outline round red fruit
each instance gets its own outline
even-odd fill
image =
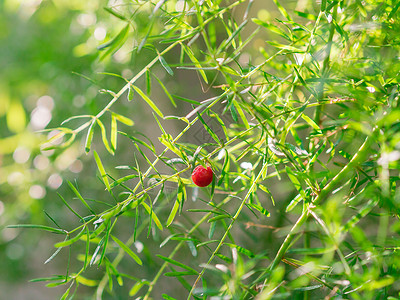
[[[209,167],[205,168],[201,165],[199,165],[193,170],[192,177],[193,183],[200,187],[205,187],[209,185],[212,182],[213,178],[213,173],[212,169],[208,166]]]

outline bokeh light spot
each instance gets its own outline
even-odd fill
[[[20,172],[14,172],[8,175],[10,176],[7,177],[7,181],[10,185],[14,185],[15,186],[21,184],[24,180],[24,175]]]
[[[80,173],[82,171],[83,167],[83,163],[79,160],[76,160],[70,165],[69,170],[74,173]]]
[[[54,107],[54,102],[53,98],[47,95],[43,95],[45,96],[40,97],[37,102],[37,106],[39,106],[47,108],[48,110],[52,110]]]
[[[14,151],[13,156],[13,158],[16,163],[22,164],[28,161],[28,160],[30,156],[30,152],[27,148],[23,147],[19,147]]]
[[[93,14],[84,13],[79,15],[78,14],[77,21],[80,25],[84,27],[88,27],[95,24],[96,20],[96,16]]]
[[[43,170],[47,169],[50,163],[49,159],[45,156],[43,155],[39,155],[37,156],[36,156],[33,162],[34,166],[39,170]]]
[[[46,195],[46,191],[45,188],[40,185],[33,185],[29,190],[29,195],[34,199],[41,199]]]
[[[94,34],[95,39],[101,41],[105,39],[106,35],[106,29],[104,27],[100,26],[95,29]]]
[[[53,189],[56,189],[60,187],[63,181],[62,177],[57,173],[53,173],[55,174],[50,175],[47,182],[48,186]]]
[[[51,120],[52,116],[51,111],[46,107],[42,106],[38,106],[32,111],[31,116],[31,123],[33,130],[40,130],[45,128]]]

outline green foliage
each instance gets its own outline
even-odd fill
[[[116,25],[104,42],[86,55],[97,56],[96,62],[107,70],[99,76],[90,71],[83,72],[82,76],[91,88],[101,88],[96,94],[102,101],[84,108],[83,115],[76,115],[64,121],[57,129],[64,142],[56,144],[54,137],[45,143],[46,148],[58,151],[81,148],[95,164],[99,173],[94,185],[88,183],[89,174],[67,184],[72,191],[69,197],[61,197],[64,207],[76,218],[67,225],[58,226],[61,217],[50,220],[57,226],[22,224],[8,227],[40,229],[67,236],[53,243],[58,250],[47,260],[55,260],[60,248],[68,248],[69,254],[65,274],[37,279],[49,282],[48,286],[66,285],[62,300],[80,293],[79,285],[92,287],[97,299],[134,296],[140,299],[323,299],[385,299],[399,297],[399,268],[398,243],[400,200],[397,187],[400,155],[399,112],[399,26],[398,1],[310,1],[286,2],[275,0],[272,10],[264,1],[172,1],[130,1],[124,4],[108,6],[102,12],[113,19],[106,26]],[[197,164],[210,164],[216,177],[209,187],[199,189],[191,182],[190,173]],[[20,126],[7,122],[9,132],[17,133],[25,129],[25,112],[20,104],[10,106],[7,117],[21,121]],[[128,71],[115,68],[118,60]]]

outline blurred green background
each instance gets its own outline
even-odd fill
[[[89,187],[96,183],[95,172],[90,157],[83,155],[83,149],[79,141],[68,148],[59,150],[41,151],[39,147],[41,142],[54,135],[57,131],[39,132],[44,129],[58,127],[63,120],[74,115],[87,113],[95,113],[104,106],[106,98],[98,94],[99,88],[75,73],[84,74],[92,78],[105,69],[110,72],[125,72],[125,76],[132,76],[129,51],[123,48],[111,61],[99,62],[96,47],[112,36],[118,29],[118,21],[102,8],[109,3],[99,0],[90,1],[70,0],[44,1],[37,0],[1,0],[0,5],[0,214],[0,226],[18,223],[48,224],[47,212],[63,226],[68,226],[69,221],[56,190],[68,198],[72,196],[65,186],[65,179],[78,180],[83,176],[89,178],[85,184]],[[53,244],[57,237],[33,230],[1,229],[0,240],[0,299],[55,299],[63,293],[64,287],[51,289],[45,287],[44,283],[30,283],[30,279],[57,274],[64,270],[67,257],[65,253],[61,253],[60,259],[44,266],[44,262],[54,251]],[[120,83],[116,78],[100,75],[96,77],[108,88],[117,88]]]
[[[56,128],[67,118],[81,114],[97,114],[108,102],[111,96],[98,90],[118,91],[125,82],[121,78],[103,73],[115,73],[129,79],[149,61],[154,58],[154,52],[143,48],[139,58],[132,50],[146,34],[150,9],[142,11],[134,20],[136,29],[123,46],[114,54],[101,60],[97,47],[112,39],[125,26],[119,19],[107,12],[104,7],[123,5],[131,1],[79,0],[0,0],[0,216],[0,295],[0,299],[57,299],[64,291],[66,287],[46,288],[44,283],[28,282],[34,278],[64,273],[68,256],[67,250],[63,249],[57,258],[48,264],[42,264],[55,252],[54,243],[60,240],[59,236],[33,230],[3,229],[6,225],[24,223],[52,225],[47,213],[63,228],[73,229],[76,220],[60,201],[57,192],[69,200],[74,197],[65,180],[76,182],[87,198],[100,199],[104,196],[96,176],[97,169],[92,156],[84,153],[84,134],[79,135],[71,147],[45,151],[40,150],[40,144],[56,134],[57,130],[42,131],[48,128]],[[152,70],[164,83],[172,93],[200,101],[214,96],[213,90],[203,91],[195,72],[174,69],[175,75],[171,79],[161,66],[157,65]],[[141,132],[155,141],[160,133],[146,105],[139,101],[128,102],[125,94],[112,109],[118,112],[122,112],[136,123],[129,132]],[[100,137],[96,134],[93,148],[102,154],[103,164],[115,166],[116,156],[120,165],[133,164],[132,144],[120,143],[115,157],[106,153]],[[249,62],[256,64],[265,59],[257,50],[265,46],[266,32],[260,32],[260,37],[256,37],[238,59],[243,65]],[[182,111],[190,111],[190,105],[178,101],[178,109],[174,108],[159,86],[152,90],[152,98],[159,102],[165,115],[174,114],[183,115]],[[251,13],[261,20],[267,20],[278,14],[276,6],[270,1],[256,1]],[[295,195],[293,187],[285,181],[273,186],[275,198],[285,203]],[[302,10],[303,6],[314,7],[316,1],[282,1],[291,9]],[[152,259],[148,257],[146,270],[137,270],[136,276],[151,277],[158,266],[153,265]],[[263,245],[257,241],[256,233],[242,226],[238,231],[246,229],[252,246],[262,249]],[[172,136],[183,129],[180,123],[166,121],[165,125]],[[80,286],[78,299],[86,299],[92,295],[93,290]],[[165,58],[172,65],[178,61],[179,52],[172,51]],[[187,142],[205,143],[207,138],[201,134],[192,136],[196,141],[187,138]],[[145,248],[159,247],[148,238],[144,251],[146,256],[153,252]],[[250,33],[257,26],[249,24],[245,32]],[[72,129],[80,120],[72,120]],[[264,244],[272,235],[264,235]],[[163,286],[164,292],[175,287]],[[278,222],[282,222],[285,217],[282,213]],[[145,87],[144,78],[138,82]],[[168,1],[174,6],[177,1]],[[92,268],[91,272],[95,275],[96,269]],[[138,250],[142,245],[136,244]]]

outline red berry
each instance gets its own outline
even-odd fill
[[[212,169],[208,166],[207,169],[202,166],[202,165],[198,165],[193,171],[192,176],[193,183],[200,187],[204,187],[209,185],[212,182],[213,178],[213,173]]]

